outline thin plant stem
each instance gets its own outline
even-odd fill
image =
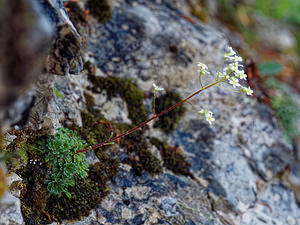
[[[231,92],[242,93],[242,91],[239,91],[233,90],[229,88],[224,87],[220,85],[215,85],[217,86],[224,89],[231,91]]]
[[[194,110],[195,111],[198,113],[199,113],[196,107],[189,101],[186,102],[189,103],[192,107]]]
[[[223,59],[222,63],[219,68],[217,74],[217,80],[219,77],[219,73],[225,61],[225,59]]]
[[[156,115],[155,110],[155,103],[156,91],[154,93],[153,108],[153,115]]]
[[[199,76],[199,80],[201,87],[202,89],[203,87],[203,86],[201,78],[203,74],[200,74]]]
[[[193,97],[203,91],[219,83],[224,81],[224,79],[212,83],[200,89],[192,94],[188,97],[169,108],[163,111],[158,114],[156,114],[147,120],[145,121],[133,128],[120,135],[117,135],[117,136],[98,144],[91,146],[88,147],[84,149],[77,150],[76,153],[86,152],[90,150],[94,150],[108,144],[109,143],[114,142],[114,141],[130,134],[149,123],[151,121],[157,118],[162,115],[167,113],[170,111],[186,102]]]

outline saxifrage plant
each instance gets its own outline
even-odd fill
[[[59,128],[57,133],[53,136],[49,136],[44,140],[39,140],[38,143],[40,147],[41,152],[45,154],[45,161],[49,163],[51,171],[51,173],[46,181],[48,190],[50,195],[56,195],[61,196],[62,193],[66,194],[70,199],[71,195],[68,190],[68,187],[75,185],[75,175],[79,178],[84,178],[87,176],[88,164],[87,165],[85,154],[75,154],[78,150],[86,147],[86,142],[80,139],[74,131],[64,128]]]

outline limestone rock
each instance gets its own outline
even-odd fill
[[[20,200],[7,192],[6,193],[2,199],[0,201],[0,224],[3,225],[19,225],[24,224],[23,218],[20,207]]]
[[[147,131],[148,138],[155,137],[181,149],[191,167],[192,176],[177,175],[166,168],[160,175],[153,176],[143,171],[139,177],[128,164],[121,164],[120,172],[110,184],[110,193],[88,217],[76,222],[66,221],[62,224],[176,224],[180,225],[195,224],[241,224],[253,225],[261,223],[270,224],[297,224],[300,219],[300,210],[296,202],[294,194],[275,177],[293,160],[293,148],[283,141],[277,120],[269,107],[253,98],[219,89],[210,89],[193,98],[192,102],[198,107],[213,111],[217,122],[211,127],[189,107],[174,131],[167,134],[150,124]],[[130,79],[144,92],[146,108],[151,111],[153,93],[152,82],[168,90],[177,92],[184,98],[200,88],[196,72],[196,64],[200,61],[209,65],[211,75],[205,78],[204,83],[210,82],[217,71],[228,43],[223,34],[191,17],[185,10],[185,1],[159,0],[155,1],[139,0],[114,0],[110,2],[112,9],[112,18],[103,24],[91,19],[90,25],[82,30],[82,34],[86,36],[88,47],[87,54],[101,73],[95,75],[123,77]],[[92,84],[84,74],[75,78],[70,76],[56,77],[45,83],[46,89],[55,85],[63,97],[55,96],[45,102],[41,122],[45,117],[52,130],[64,123],[73,123],[80,125],[80,110],[86,109],[84,92],[93,92]],[[107,102],[107,96],[99,91],[93,95],[99,111],[103,104]],[[124,109],[123,104],[114,105],[104,106],[106,117],[110,111],[117,112]],[[111,119],[124,120],[126,111],[119,113],[113,113]],[[122,160],[125,154],[122,148],[117,156]],[[153,150],[160,154],[160,149],[154,147]]]
[[[81,43],[81,37],[78,33],[76,29],[71,22],[63,6],[62,0],[39,0],[41,3],[47,15],[52,21],[56,28],[56,35],[51,47],[50,52],[47,58],[46,63],[46,68],[47,72],[58,75],[79,74],[82,69],[82,60],[80,55]]]

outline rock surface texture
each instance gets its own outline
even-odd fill
[[[103,224],[107,225],[114,224],[172,224],[183,225],[206,224],[240,224],[245,225],[268,224],[300,225],[300,210],[293,194],[277,177],[294,158],[292,148],[283,141],[278,124],[270,108],[252,97],[234,93],[214,87],[193,98],[192,103],[198,107],[213,111],[216,118],[216,123],[212,127],[207,123],[187,104],[186,112],[174,130],[167,133],[151,124],[146,131],[148,138],[159,138],[180,151],[191,165],[191,176],[176,175],[165,167],[161,174],[153,176],[144,171],[139,175],[127,164],[121,164],[120,172],[110,184],[110,193],[90,215],[75,224]],[[118,77],[130,79],[145,95],[144,103],[151,116],[153,91],[152,83],[156,83],[167,91],[179,93],[184,98],[200,87],[196,71],[198,61],[208,64],[212,75],[206,77],[204,82],[209,84],[223,60],[223,55],[228,43],[222,34],[187,14],[185,1],[158,0],[154,1],[138,0],[114,0],[109,2],[112,8],[112,17],[105,23],[99,23],[91,16],[88,25],[80,25],[81,35],[85,37],[87,42],[85,60],[94,65],[91,73],[97,77]],[[53,95],[53,99],[48,99],[46,122],[54,129],[66,123],[82,124],[80,113],[87,101],[85,91],[92,95],[98,110],[106,109],[103,115],[108,115],[110,120],[130,123],[128,103],[122,102],[123,96],[119,95],[108,99],[108,90],[92,88],[93,84],[84,72],[78,76],[55,76],[51,82],[63,96]],[[160,158],[162,148],[153,145],[151,151]],[[74,224],[67,221],[62,224]]]

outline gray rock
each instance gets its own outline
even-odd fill
[[[71,22],[63,6],[62,0],[39,0],[43,6],[44,9],[49,18],[51,18],[52,22],[56,28],[56,36],[54,41],[53,41],[51,49],[46,61],[46,68],[47,72],[58,75],[79,74],[83,66],[81,57],[80,53],[81,43],[81,37],[78,33],[76,29]]]
[[[273,178],[293,160],[293,149],[283,141],[278,124],[270,108],[253,98],[225,91],[223,89],[211,88],[193,98],[192,102],[198,107],[213,111],[217,122],[211,127],[189,107],[175,131],[168,135],[150,125],[147,135],[157,137],[172,145],[180,147],[191,165],[191,169],[195,179],[177,175],[167,170],[155,178],[144,172],[141,176],[137,176],[129,165],[122,164],[119,173],[110,185],[111,192],[90,215],[75,224],[182,224],[299,224],[300,211],[292,192],[277,179]],[[186,13],[178,6],[185,5],[185,1],[149,1],[143,0],[131,1],[113,0],[113,17],[103,25],[92,21],[87,29],[82,31],[87,38],[89,55],[97,65],[98,69],[101,73],[121,77],[131,78],[145,94],[147,107],[151,110],[152,82],[170,91],[178,91],[184,98],[200,88],[196,73],[196,65],[199,61],[208,64],[212,75],[205,78],[204,83],[210,82],[222,61],[223,53],[228,44],[223,35],[215,30],[197,21],[193,23],[185,17]],[[84,92],[91,85],[84,75],[73,78],[68,76],[52,78],[56,81],[45,82],[46,90],[54,83],[65,98],[55,97],[46,101],[43,112],[52,130],[64,122],[80,124],[80,110],[84,108]],[[100,110],[103,103],[107,104],[105,95],[97,94],[97,102]],[[112,117],[124,120],[126,112]],[[113,112],[123,109],[122,104],[118,104]],[[74,224],[67,221],[62,224]],[[90,156],[92,162],[96,157]],[[41,106],[36,105],[33,111]],[[107,115],[110,107],[106,107]],[[263,185],[259,187],[258,182]]]
[[[24,224],[23,217],[21,213],[20,206],[20,200],[7,192],[4,196],[0,201],[0,224],[3,225],[19,225]]]
[[[110,223],[132,224],[147,223],[137,209],[148,207],[156,212],[161,223],[181,224],[190,223],[200,224],[219,223],[226,221],[244,224],[256,224],[262,221],[269,223],[287,224],[288,214],[291,220],[299,221],[299,208],[291,191],[273,181],[273,177],[294,159],[292,148],[283,141],[278,124],[270,108],[260,103],[255,99],[219,89],[212,89],[204,92],[194,98],[192,102],[197,106],[206,108],[214,112],[217,123],[211,127],[190,109],[172,135],[166,135],[152,128],[149,134],[166,140],[171,144],[184,149],[195,175],[206,186],[200,186],[189,179],[173,175],[167,172],[156,178],[151,178],[145,175],[139,178],[124,171],[118,175],[116,184],[112,184],[110,197],[102,205],[98,213]],[[121,77],[132,78],[144,92],[150,95],[153,82],[169,90],[175,90],[186,97],[199,87],[195,71],[197,61],[207,63],[213,75],[220,64],[227,43],[221,34],[197,21],[195,24],[183,18],[185,14],[168,1],[158,3],[140,0],[133,3],[129,2],[114,1],[113,18],[105,24],[91,24],[92,34],[88,39],[90,55],[92,55],[99,69],[106,73]],[[146,198],[143,203],[132,197],[125,194],[127,189],[140,185],[143,179],[151,191],[142,195]],[[257,180],[267,184],[265,190],[257,190]],[[121,216],[127,203],[129,220]],[[278,194],[282,200],[279,205],[273,204]],[[107,209],[105,205],[112,202],[117,208]],[[188,215],[187,208],[192,208],[192,213]],[[240,211],[244,212],[241,216],[234,215]],[[206,83],[214,78],[207,77]],[[174,48],[178,51],[169,51]]]

